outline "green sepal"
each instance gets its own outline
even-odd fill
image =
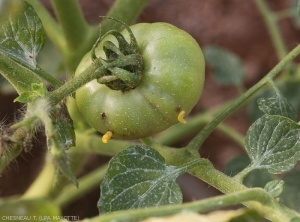
[[[105,54],[105,58],[100,58],[103,66],[103,76],[97,80],[100,84],[104,84],[110,88],[114,90],[120,90],[124,91],[129,90],[135,88],[139,84],[142,74],[142,69],[143,59],[138,53],[139,50],[136,39],[128,25],[116,19],[108,17],[103,17],[105,18],[113,20],[123,25],[129,34],[130,42],[127,42],[123,35],[118,31],[112,30],[99,37],[96,42],[93,46],[91,52],[91,58],[93,62],[97,59],[96,50],[100,43],[102,44],[102,48]],[[109,35],[114,36],[118,43],[117,46],[110,41],[102,41]]]
[[[31,91],[26,91],[21,93],[14,101],[14,102],[27,103],[33,102],[36,99],[40,97],[45,97],[46,91],[45,87],[43,83],[32,83],[31,86]]]

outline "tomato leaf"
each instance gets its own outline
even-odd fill
[[[300,88],[299,86],[300,82],[298,79],[294,78],[290,78],[285,80],[277,83],[276,83],[282,95],[288,102],[297,112],[300,111],[300,102],[299,98],[300,92]],[[270,88],[265,88],[252,100],[248,107],[248,110],[249,116],[252,122],[256,121],[256,120],[264,115],[264,114],[258,107],[258,105],[257,100],[261,98],[272,97],[276,98],[276,93]],[[295,69],[291,69],[289,74],[291,76],[295,75],[294,70]]]
[[[284,189],[281,195],[280,194],[280,199],[281,203],[292,209],[296,210],[296,211],[300,212],[300,207],[299,203],[300,195],[300,180],[297,178],[300,178],[300,169],[294,169],[286,174],[283,178],[283,179],[285,183]]]
[[[57,184],[60,173],[61,173],[68,179],[77,187],[78,187],[78,182],[71,169],[69,163],[69,161],[67,153],[64,151],[63,151],[59,154],[61,155],[57,155],[53,156],[53,163],[55,167],[54,178],[54,184]]]
[[[55,167],[55,184],[57,180],[60,173],[67,177],[74,185],[78,186],[78,182],[76,178],[73,174],[69,164],[69,159],[66,150],[71,147],[75,145],[76,137],[75,139],[75,134],[72,121],[69,115],[66,107],[64,103],[63,103],[53,109],[51,115],[52,122],[52,126],[55,130],[50,133],[51,134],[48,138],[47,143],[48,147],[51,152],[53,159],[53,163]],[[46,128],[46,133],[48,132]]]
[[[44,30],[41,22],[35,11],[32,6],[25,1],[19,1],[23,2],[16,12],[12,11],[8,17],[0,25],[1,29],[0,36],[0,50],[14,59],[26,66],[32,69],[36,69],[36,58],[38,54],[44,45],[46,39]]]
[[[283,95],[279,92],[277,92],[275,97],[267,98],[260,98],[258,101],[257,100],[259,109],[265,113],[266,114],[273,115],[277,115],[284,116],[291,119],[292,120],[296,121],[297,117],[295,109],[293,107]]]
[[[274,197],[276,198],[277,197],[281,194],[284,188],[284,181],[282,180],[274,180],[269,182],[268,182],[264,188],[266,191]]]
[[[76,141],[74,128],[73,126],[73,122],[69,115],[66,105],[63,103],[57,108],[52,111],[52,119],[54,127],[55,127],[58,141],[58,143],[62,144],[64,147],[63,149],[65,150],[71,147],[75,146]]]
[[[300,111],[300,102],[299,98],[300,92],[300,88],[299,86],[300,82],[298,79],[292,78],[291,78],[279,84],[279,88],[283,95],[296,110],[296,111]]]
[[[242,61],[235,54],[224,49],[216,46],[209,46],[204,49],[204,54],[206,61],[211,67],[213,70],[213,74],[217,81],[218,81],[222,84],[227,85],[242,85],[243,81],[244,81],[245,73]]]
[[[105,213],[134,208],[141,208],[171,204],[177,204],[182,203],[182,194],[178,185],[175,181],[178,176],[186,171],[186,168],[183,168],[167,165],[161,155],[155,150],[142,145],[136,145],[130,147],[116,155],[110,162],[107,173],[101,186],[101,196],[98,205],[100,213]]]
[[[265,115],[252,124],[248,131],[246,135],[245,142],[246,143],[245,147],[251,160],[250,168],[255,169],[262,169],[266,170],[270,173],[274,174],[278,174],[283,173],[288,171],[294,167],[298,161],[300,156],[300,145],[299,141],[300,133],[300,126],[295,122],[285,117],[279,116]]]

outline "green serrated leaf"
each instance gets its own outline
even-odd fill
[[[282,192],[284,188],[284,181],[282,180],[275,180],[268,182],[264,188],[265,190],[275,198],[279,196]]]
[[[45,43],[45,33],[43,28],[42,23],[36,13],[32,6],[25,1],[18,0],[22,2],[22,6],[18,8],[17,12],[10,14],[7,19],[0,23],[1,30],[0,35],[0,50],[21,63],[34,69],[36,66],[36,58]]]
[[[66,149],[68,149],[75,146],[75,133],[73,128],[69,126],[69,125],[66,121],[57,119],[55,123],[56,129],[58,132],[58,139],[60,143],[64,145]]]
[[[66,178],[67,178],[75,185],[78,187],[78,182],[72,171],[70,167],[69,162],[68,156],[66,150],[71,147],[75,145],[75,134],[74,130],[72,126],[72,122],[67,113],[67,110],[64,104],[62,104],[56,108],[52,112],[51,117],[54,131],[51,132],[52,136],[48,136],[47,143],[48,148],[51,152],[53,160],[53,163],[55,167],[55,184],[61,172]],[[48,132],[46,129],[46,133]]]
[[[300,198],[300,179],[299,181],[300,175],[300,169],[294,169],[286,174],[283,178],[283,179],[285,183],[285,187],[281,195],[280,196],[280,202],[288,207],[297,211],[300,212],[300,206],[299,202]]]
[[[56,184],[60,175],[61,172],[66,178],[67,178],[77,187],[79,186],[78,182],[71,169],[69,163],[68,156],[66,152],[62,152],[60,155],[54,156],[53,157],[53,162],[55,169],[55,177],[54,184]]]
[[[110,162],[107,173],[101,186],[101,196],[98,205],[100,213],[107,213],[115,211],[136,208],[141,208],[171,204],[177,204],[182,203],[182,194],[178,185],[175,181],[180,174],[184,173],[186,169],[180,168],[173,166],[168,166],[165,162],[163,157],[155,150],[142,145],[136,145],[130,147],[116,155]]]
[[[298,161],[300,156],[300,145],[299,141],[300,133],[300,126],[295,122],[285,117],[279,116],[265,115],[252,124],[248,131],[246,135],[245,143],[245,147],[251,160],[251,169],[262,169],[266,170],[270,173],[277,174],[283,173],[288,171],[294,167]]]
[[[300,92],[300,88],[299,86],[300,82],[298,79],[292,78],[290,79],[286,79],[277,83],[279,89],[283,96],[291,105],[296,111],[296,112],[300,112],[300,102],[299,98]],[[258,107],[257,100],[261,98],[272,97],[276,97],[276,93],[275,95],[273,90],[270,88],[266,88],[260,92],[251,102],[248,107],[248,111],[250,119],[253,122],[264,115],[264,114]],[[295,72],[291,70],[290,72]],[[290,73],[290,75],[294,74]]]
[[[292,120],[296,121],[297,117],[295,109],[293,107],[288,101],[281,93],[277,92],[275,97],[267,98],[260,98],[258,101],[257,100],[259,109],[265,113],[265,114],[272,115],[277,115],[284,116],[291,119]]]
[[[284,96],[296,110],[296,111],[300,111],[300,102],[299,98],[300,92],[300,86],[299,88],[300,81],[296,79],[289,79],[279,84],[279,88],[282,93]]]
[[[244,70],[242,61],[235,54],[224,49],[220,47],[214,46],[209,46],[204,49],[204,54],[206,61],[212,68],[214,77],[221,83],[225,85],[242,85],[245,76],[245,72]]]
[[[53,110],[51,116],[53,122],[54,128],[55,126],[58,142],[58,143],[64,146],[64,150],[65,150],[71,147],[75,146],[76,140],[75,133],[72,120],[69,115],[66,107],[65,104],[61,104],[58,108]]]

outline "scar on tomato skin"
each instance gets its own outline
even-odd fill
[[[178,115],[178,121],[181,123],[186,124],[186,120],[184,119],[185,115],[185,111],[184,110],[180,111],[180,113]]]
[[[181,108],[182,107],[178,106],[175,108],[175,112],[180,113],[181,112]]]
[[[107,131],[102,137],[102,141],[104,144],[108,143],[109,139],[112,137],[113,133],[111,131]]]
[[[106,117],[106,114],[104,110],[101,114],[101,118],[103,121]]]

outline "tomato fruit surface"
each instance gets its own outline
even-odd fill
[[[108,131],[112,132],[113,137],[123,139],[135,139],[147,137],[160,132],[177,123],[178,123],[178,116],[183,110],[187,116],[199,100],[203,88],[205,63],[202,52],[197,42],[186,32],[176,27],[166,23],[140,23],[130,27],[135,37],[138,44],[139,53],[143,59],[142,77],[138,85],[133,89],[124,91],[111,89],[104,84],[99,84],[96,79],[88,83],[76,91],[76,100],[78,108],[88,123],[95,129],[104,134]],[[75,75],[79,75],[88,67],[92,64],[91,51],[84,56],[77,69]],[[106,59],[101,43],[95,49],[96,56]],[[117,45],[118,44],[114,36],[109,35],[102,41],[110,41]],[[125,30],[120,33],[130,42],[128,32]]]

